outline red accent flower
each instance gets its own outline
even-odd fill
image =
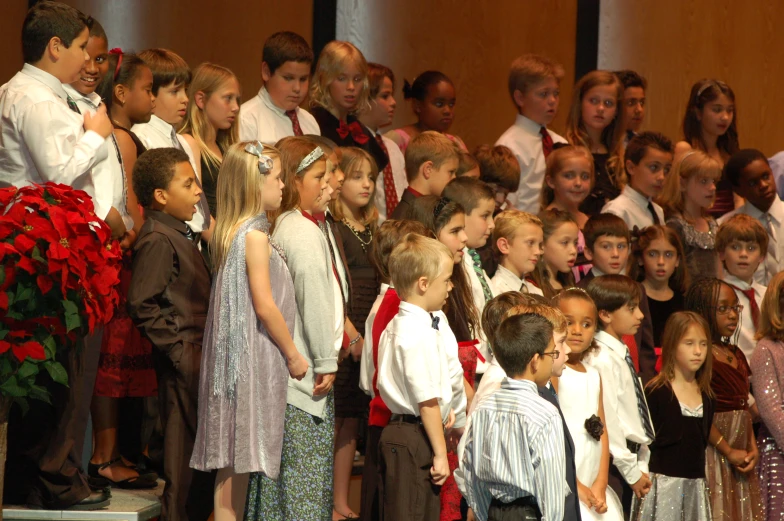
[[[14,355],[19,361],[21,364],[28,356],[36,360],[45,360],[46,357],[44,348],[41,344],[35,341],[29,341],[17,346],[12,346],[12,350]]]

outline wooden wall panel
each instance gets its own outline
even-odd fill
[[[744,147],[758,148],[770,155],[784,148],[784,127],[781,123],[781,113],[784,108],[784,63],[781,59],[784,49],[778,22],[784,17],[784,3],[777,0],[755,0],[751,2],[723,0],[602,0],[600,18],[599,67],[613,70],[627,67],[636,70],[648,79],[648,112],[644,128],[659,130],[674,139],[682,139],[681,124],[691,85],[703,77],[720,78],[732,87],[736,95],[740,144]]]
[[[561,86],[561,107],[553,126],[559,133],[563,129],[573,82],[576,16],[576,0],[498,0],[491,3],[448,0],[338,0],[337,38],[350,41],[359,47],[368,60],[385,64],[394,70],[398,81],[396,93],[398,108],[392,129],[415,120],[410,105],[404,101],[401,90],[404,77],[412,81],[417,74],[428,69],[440,70],[450,76],[457,88],[457,104],[452,132],[463,138],[470,149],[482,143],[493,143],[514,120],[515,110],[507,90],[508,66],[520,54],[532,52],[544,54],[563,64],[566,74]]]

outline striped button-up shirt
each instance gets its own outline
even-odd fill
[[[537,386],[533,381],[504,378],[499,389],[482,401],[472,415],[465,433],[466,440],[460,466],[455,475],[459,488],[479,521],[485,521],[492,498],[508,503],[523,497],[532,496],[536,499],[544,521],[562,521],[564,513],[564,500],[569,491],[565,476],[565,464],[563,422],[556,408],[538,395]]]

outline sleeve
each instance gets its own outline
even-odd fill
[[[454,345],[450,345],[447,350],[447,357],[452,393],[451,407],[454,412],[455,416],[454,428],[461,428],[465,426],[466,420],[467,399],[465,393],[463,368],[460,362],[457,344],[455,340]]]
[[[360,375],[359,388],[373,399],[374,396],[372,389],[372,381],[375,368],[373,357],[373,337],[372,332],[373,324],[377,311],[369,314],[365,323],[365,330],[362,354],[360,360]]]
[[[566,482],[565,442],[564,438],[563,423],[559,415],[553,414],[544,431],[537,435],[534,468],[536,496],[542,514],[541,521],[563,520],[565,499],[569,491]]]
[[[106,140],[94,131],[83,132],[81,127],[77,127],[70,117],[64,117],[63,110],[69,110],[52,101],[38,103],[29,108],[20,119],[20,133],[27,144],[32,159],[43,180],[65,184],[71,186],[78,177],[86,173],[99,161],[103,160],[108,156],[104,144]]]
[[[783,397],[776,366],[776,362],[770,350],[767,339],[759,342],[752,356],[751,364],[752,376],[752,384],[759,412],[765,425],[773,436],[779,447],[784,447],[784,412],[782,408]]]
[[[240,113],[240,136],[239,134],[240,141],[252,141],[258,139],[258,125],[256,115],[251,111],[247,107],[245,111],[241,110]]]
[[[483,419],[482,413],[474,416],[468,424],[460,443],[458,450],[459,458],[459,465],[454,474],[457,485],[461,493],[479,521],[486,521],[488,510],[492,497],[484,482],[477,475],[477,457],[480,453],[481,445],[477,447],[479,440],[474,437],[475,425],[480,426],[479,432],[486,432],[481,428]]]
[[[133,260],[131,281],[127,299],[127,311],[135,324],[156,348],[169,355],[180,342],[177,332],[177,326],[170,314],[162,312],[160,304],[172,276],[175,259],[175,250],[167,239],[159,234],[152,234],[139,241]]]

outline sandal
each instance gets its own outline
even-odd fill
[[[357,520],[361,518],[352,514],[350,514],[347,516],[344,515],[338,511],[334,509],[333,508],[333,512],[334,512],[340,516],[344,516],[339,520],[342,521],[353,520]]]
[[[144,476],[138,476],[119,481],[115,481],[99,474],[99,472],[121,461],[120,457],[102,464],[98,464],[88,463],[88,476],[92,479],[92,483],[96,486],[114,486],[125,489],[150,489],[158,487],[157,481]]]

